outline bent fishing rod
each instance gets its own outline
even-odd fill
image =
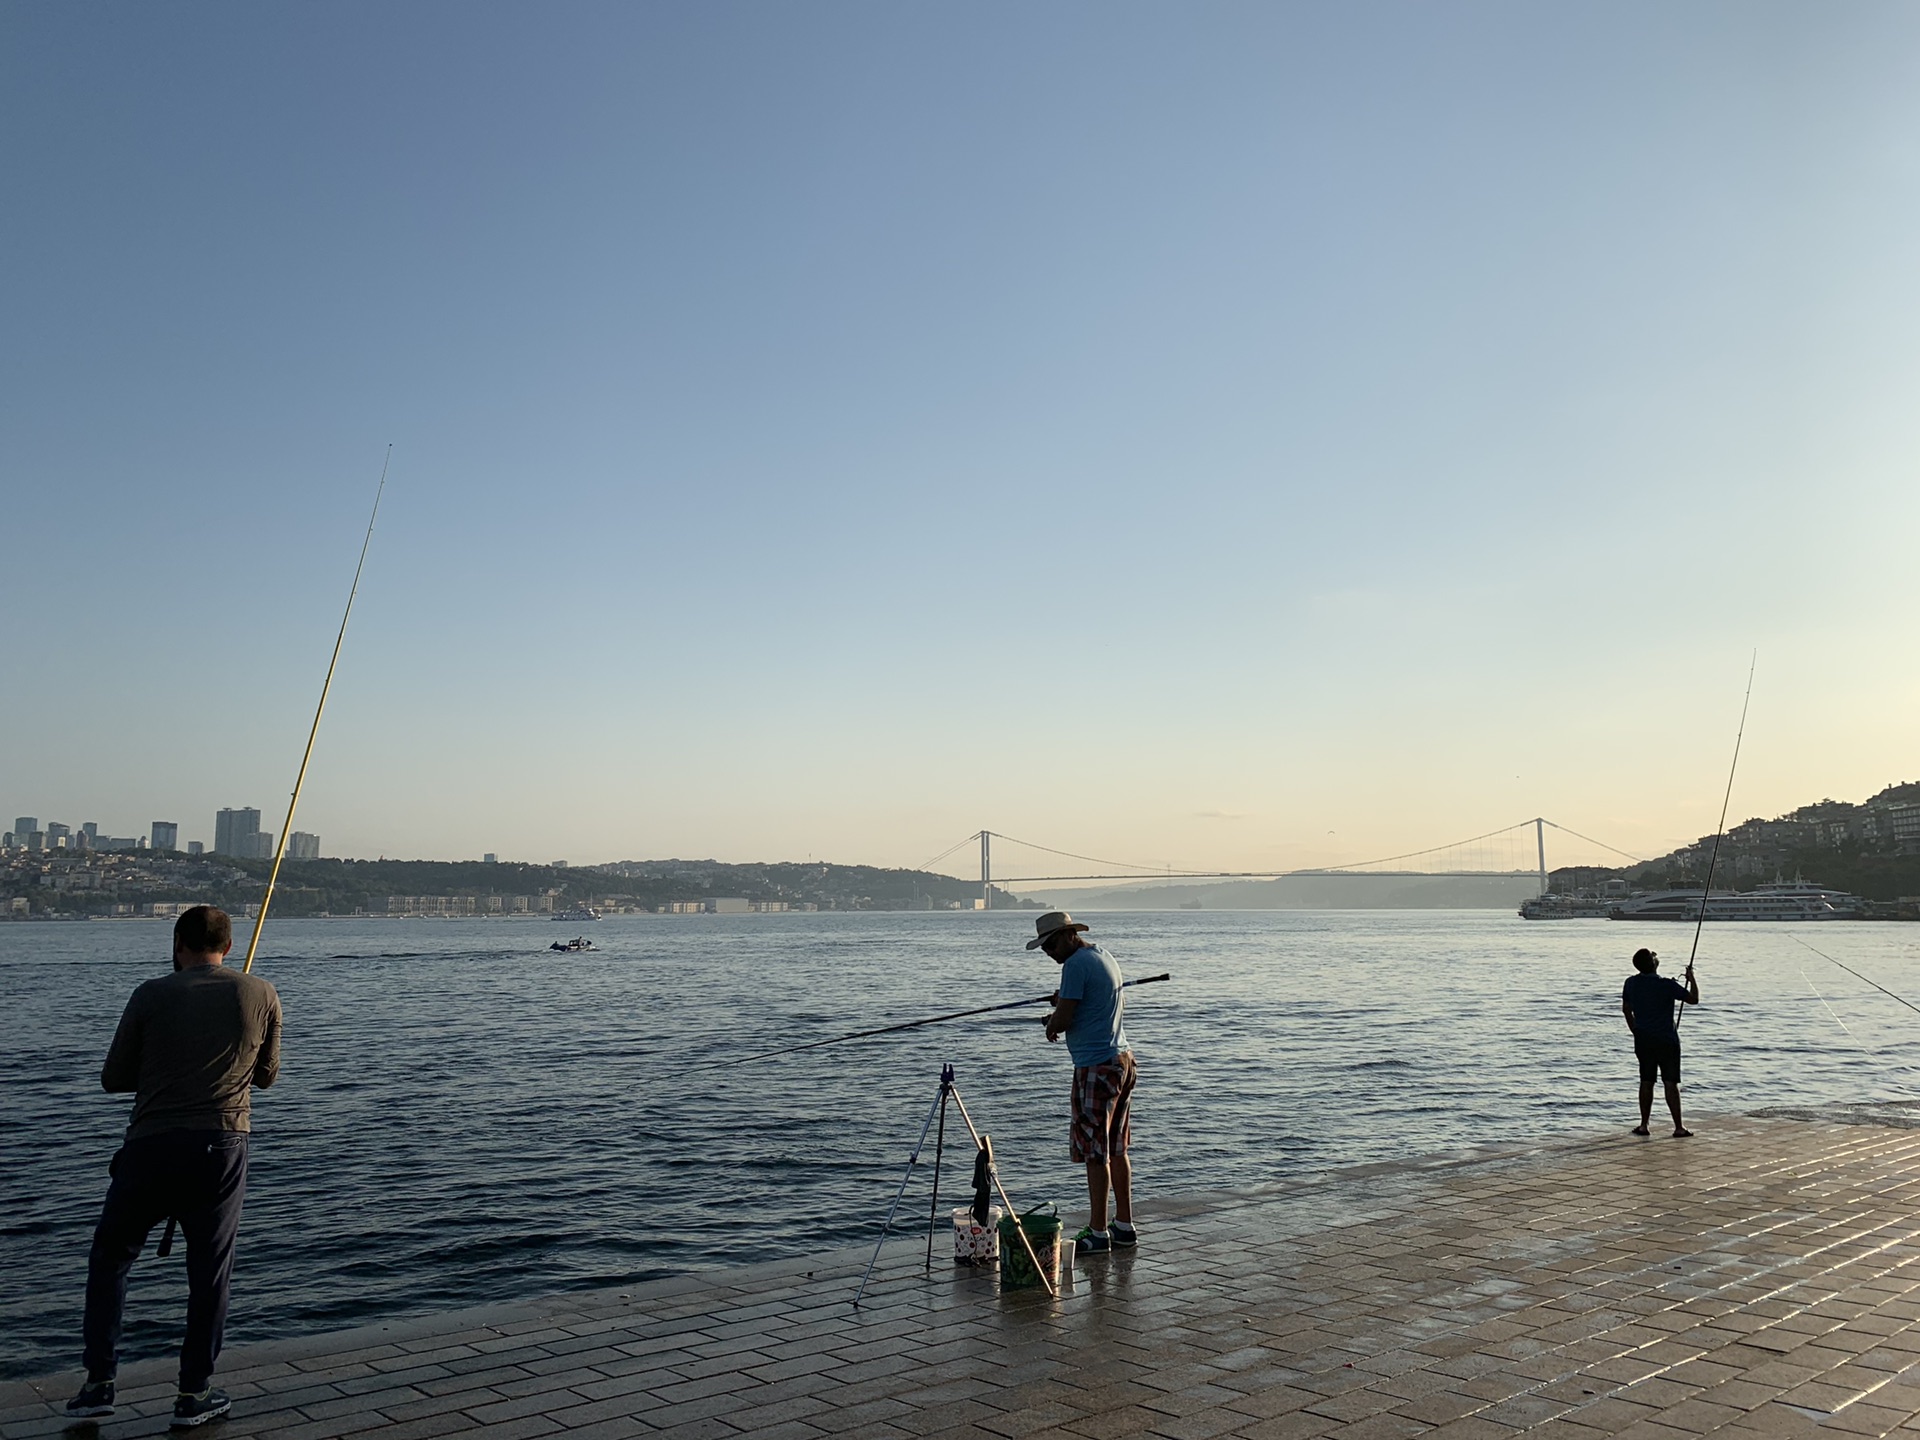
[[[391,443],[387,448],[373,507],[319,700],[277,844],[272,867],[244,960],[243,974],[251,971],[292,830],[295,811],[300,798],[337,665],[378,513],[393,448]]]
[[[796,1046],[790,1046],[745,1056],[720,1058],[700,1063],[687,1068],[712,1068],[741,1064],[872,1037],[985,1014],[1053,1002],[1054,995],[1043,995],[885,1026],[862,1030]],[[1123,982],[1120,988],[1164,982],[1172,978],[1170,972]]]
[[[1747,717],[1757,659],[1757,649],[1751,658],[1749,675],[1721,813],[1710,856],[1709,865],[1696,919],[1696,928],[1686,970],[1689,974],[1693,971],[1716,866],[1718,853],[1725,830],[1725,825]],[[1682,1005],[1680,1019],[1684,1018],[1686,1007]]]

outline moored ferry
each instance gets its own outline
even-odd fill
[[[1517,911],[1520,917],[1532,920],[1585,919],[1603,919],[1609,916],[1609,902],[1593,895],[1570,895],[1558,893],[1548,893],[1525,900]]]
[[[1802,881],[1775,882],[1747,892],[1715,891],[1705,897],[1704,919],[1710,921],[1801,922],[1858,918],[1863,905],[1857,896]],[[1607,912],[1609,919],[1694,921],[1702,918],[1702,891],[1689,889],[1647,893],[1611,903]]]

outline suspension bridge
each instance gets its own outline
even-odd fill
[[[1545,833],[1550,829],[1635,863],[1642,858],[1539,816],[1463,840],[1421,850],[1336,866],[1274,870],[1209,870],[1111,860],[1071,852],[983,829],[968,835],[916,868],[929,872],[971,846],[978,845],[979,875],[984,906],[991,908],[993,887],[1026,884],[1111,881],[1244,880],[1260,881],[1310,877],[1465,878],[1534,879],[1544,894],[1549,882]],[[993,843],[1048,857],[1037,869],[1060,869],[1054,862],[1065,859],[1093,869],[1065,873],[995,874]],[[1406,868],[1423,861],[1428,868]]]

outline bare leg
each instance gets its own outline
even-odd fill
[[[1111,1158],[1108,1164],[1114,1198],[1116,1221],[1130,1226],[1132,1222],[1131,1205],[1131,1180],[1130,1159],[1125,1155],[1116,1155]]]
[[[1650,1075],[1641,1080],[1639,1090],[1640,1127],[1634,1133],[1641,1134],[1648,1133],[1653,1096],[1653,1080]]]
[[[1665,1099],[1674,1123],[1674,1133],[1676,1137],[1690,1136],[1691,1132],[1687,1131],[1682,1122],[1681,1102],[1679,1088],[1675,1081],[1668,1079],[1665,1083]]]
[[[1107,1216],[1109,1181],[1108,1163],[1101,1159],[1091,1159],[1086,1162],[1089,1195],[1090,1199],[1089,1226],[1096,1231],[1105,1231],[1107,1227]]]

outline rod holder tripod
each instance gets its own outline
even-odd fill
[[[1019,1217],[1019,1213],[1006,1191],[992,1162],[990,1143],[975,1126],[954,1081],[954,1066],[943,1064],[938,1089],[887,1214],[873,1253],[851,1304],[857,1307],[861,1302],[910,1180],[921,1159],[928,1134],[934,1132],[936,1117],[939,1123],[934,1164],[933,1208],[929,1220],[927,1267],[930,1273],[934,1230],[937,1220],[938,1188],[946,1109],[949,1099],[956,1106],[978,1152],[987,1152],[986,1175],[998,1195],[1035,1270],[1052,1298],[1059,1298],[1054,1278],[1044,1269]]]

